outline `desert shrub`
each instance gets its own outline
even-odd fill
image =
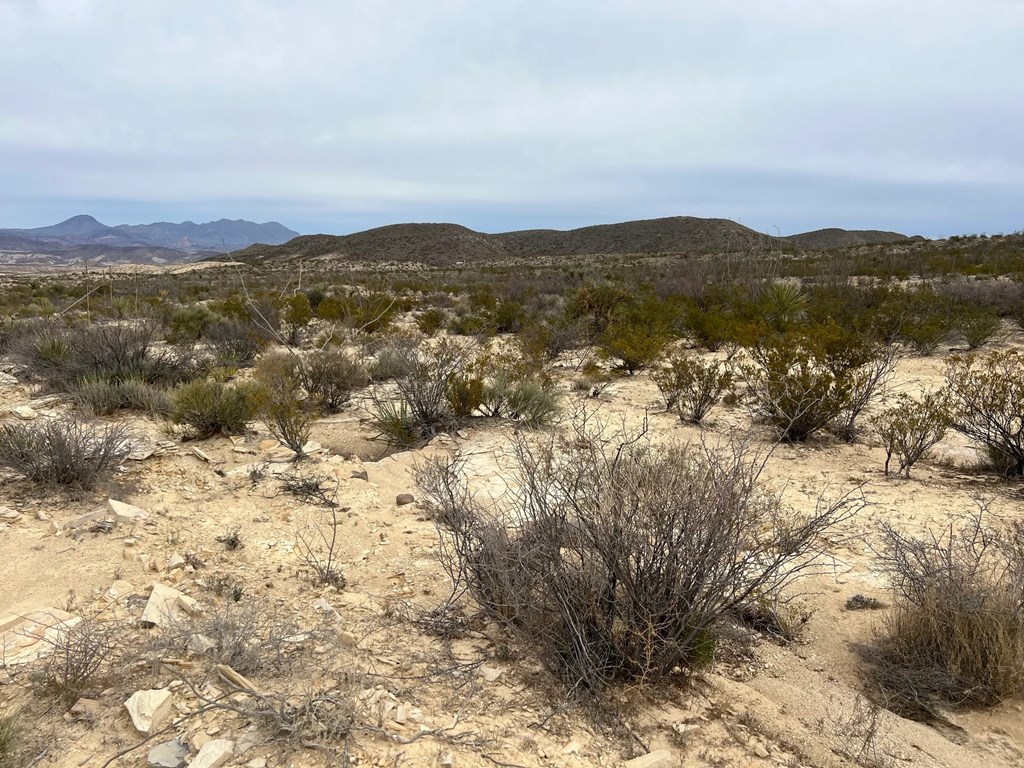
[[[66,417],[34,424],[0,424],[0,465],[17,473],[38,484],[81,490],[91,490],[118,467],[132,449],[129,430],[122,424],[100,425],[84,422],[75,417]]]
[[[184,426],[189,432],[189,438],[200,439],[219,434],[241,434],[255,417],[257,410],[257,393],[253,386],[245,384],[232,385],[209,379],[187,383],[171,393],[171,406],[169,417],[173,423]]]
[[[341,349],[325,349],[311,352],[303,358],[298,372],[301,382],[309,397],[318,403],[329,412],[335,412],[348,402],[355,391],[368,385],[369,377],[364,365],[352,355]]]
[[[210,309],[203,305],[192,305],[175,308],[168,319],[168,341],[172,343],[190,345],[196,343],[203,335],[208,326],[215,320],[215,315]]]
[[[442,309],[435,307],[430,307],[420,313],[416,319],[417,326],[420,332],[428,336],[432,336],[445,327],[448,317],[446,312]]]
[[[308,441],[316,415],[311,403],[301,397],[300,389],[302,384],[301,361],[297,356],[287,353],[268,354],[260,359],[255,369],[254,378],[258,386],[256,393],[259,414],[265,422],[272,435],[283,443],[300,457],[304,456],[304,447]]]
[[[313,313],[308,296],[302,293],[297,293],[282,300],[282,318],[286,334],[285,340],[289,346],[297,346],[301,343],[303,331],[313,318]]]
[[[860,341],[855,343],[859,348],[857,353],[846,358],[841,366],[832,365],[834,374],[846,378],[848,390],[847,402],[831,426],[832,431],[844,440],[851,441],[856,437],[859,431],[858,420],[870,403],[881,394],[894,373],[897,357],[896,346],[879,341],[860,337]]]
[[[467,418],[473,415],[481,406],[484,400],[485,384],[483,380],[476,376],[458,375],[452,378],[446,397],[449,406],[455,416],[459,418]]]
[[[508,417],[528,427],[538,428],[552,424],[561,412],[560,398],[554,389],[534,380],[524,379],[512,383],[503,396]]]
[[[583,419],[568,437],[553,436],[537,444],[521,434],[513,440],[514,458],[501,505],[478,498],[470,487],[472,471],[457,457],[439,458],[419,471],[419,481],[432,508],[441,539],[441,555],[460,595],[467,588],[481,609],[504,626],[547,667],[576,691],[595,690],[617,681],[653,682],[680,669],[690,671],[712,661],[718,632],[737,609],[753,598],[773,595],[816,563],[818,535],[850,513],[847,501],[821,506],[805,517],[793,516],[757,487],[758,467],[739,447],[731,452],[654,447],[643,436],[623,435],[607,439]]]
[[[171,408],[171,399],[167,390],[139,379],[130,378],[120,382],[113,382],[100,379],[88,379],[76,382],[70,387],[70,393],[77,407],[91,415],[109,415],[121,410],[137,410],[153,415],[167,414]]]
[[[732,385],[735,376],[729,366],[715,361],[705,361],[693,355],[677,355],[670,358],[668,367],[655,371],[652,376],[665,401],[667,410],[676,410],[681,420],[699,424]]]
[[[418,349],[412,352],[414,360],[406,371],[394,380],[394,401],[390,393],[379,391],[373,393],[374,424],[381,436],[391,442],[391,435],[395,433],[396,415],[402,430],[411,430],[416,442],[427,440],[438,433],[454,427],[458,422],[448,399],[455,379],[467,368],[468,356],[464,348],[450,339],[442,339],[440,343],[429,349]]]
[[[943,438],[948,425],[948,411],[945,394],[941,391],[926,394],[921,401],[915,401],[905,394],[900,394],[894,406],[877,415],[871,420],[872,428],[886,451],[884,470],[886,476],[890,475],[890,465],[894,454],[900,464],[895,474],[909,479],[912,466],[923,457]]]
[[[243,367],[253,363],[266,343],[265,336],[250,322],[227,318],[212,321],[204,330],[204,338],[213,355],[216,366]]]
[[[1014,349],[981,356],[972,355],[954,356],[947,362],[946,373],[950,421],[952,428],[983,445],[996,465],[1011,475],[1024,475],[1024,357]]]
[[[407,375],[418,366],[420,341],[415,338],[407,335],[394,334],[372,344],[374,359],[370,367],[370,377],[373,382],[380,382],[393,380]]]
[[[609,325],[599,339],[599,349],[604,356],[618,361],[621,368],[631,375],[651,365],[661,355],[669,340],[667,333],[663,330],[643,322],[619,321]]]
[[[776,429],[781,440],[802,441],[833,423],[850,404],[850,386],[847,377],[834,373],[811,344],[794,337],[774,336],[749,351],[756,365],[748,371],[750,388],[753,395],[756,416]]]
[[[8,711],[0,714],[0,768],[17,768],[16,755],[22,732],[22,725],[18,713],[14,711]]]
[[[918,288],[895,299],[898,303],[898,309],[893,310],[899,318],[899,328],[898,332],[900,340],[907,344],[919,355],[926,356],[933,354],[940,344],[947,340],[956,328],[956,320],[951,303],[947,298],[937,295],[931,289]]]
[[[958,323],[959,329],[970,350],[976,350],[996,335],[1000,328],[1001,322],[999,316],[980,310],[965,313],[959,319]]]
[[[123,625],[115,621],[103,621],[88,615],[73,625],[64,625],[47,641],[51,647],[39,675],[41,692],[70,704],[88,692],[102,689],[106,675],[112,671],[116,662],[114,657],[121,647],[120,636]]]
[[[809,301],[809,295],[799,283],[787,281],[782,282],[772,281],[761,286],[758,297],[758,302],[765,318],[773,327],[782,330],[791,325],[806,320]]]
[[[959,529],[952,525],[939,536],[912,537],[886,525],[883,530],[885,546],[880,562],[891,578],[895,600],[878,635],[869,650],[872,672],[887,706],[906,716],[930,720],[946,706],[988,706],[1024,692],[1024,528],[1019,521],[1007,531],[988,526],[984,507]]]

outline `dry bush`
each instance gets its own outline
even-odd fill
[[[330,517],[327,521],[314,520],[297,532],[296,550],[301,560],[309,567],[315,578],[316,584],[332,586],[340,590],[345,588],[347,581],[341,566],[342,555],[339,545],[339,528],[343,519],[340,515],[349,509],[339,507],[337,500],[337,484],[333,496],[329,498],[328,508]]]
[[[595,690],[617,681],[655,681],[678,669],[691,670],[712,660],[719,627],[749,601],[774,599],[783,587],[819,561],[818,536],[853,512],[850,500],[821,505],[807,516],[792,515],[756,486],[760,465],[738,444],[727,450],[653,447],[643,434],[602,439],[600,429],[585,417],[576,420],[572,435],[532,442],[521,434],[513,442],[514,461],[506,495],[496,506],[474,498],[466,465],[457,458],[440,458],[420,470],[419,481],[432,505],[441,540],[441,556],[458,589],[468,589],[482,610],[506,626],[541,662],[574,689]]]
[[[896,748],[889,737],[892,726],[886,722],[886,712],[881,706],[858,694],[855,698],[851,707],[832,711],[829,718],[819,721],[819,728],[822,733],[826,733],[830,730],[834,731],[839,743],[838,753],[862,768],[892,768],[897,765]]]
[[[141,411],[151,415],[165,415],[171,411],[172,403],[168,389],[148,383],[140,379],[132,378],[119,382],[96,379],[87,379],[76,382],[70,388],[71,396],[78,408],[90,415],[110,415],[118,411],[127,409]]]
[[[699,424],[732,386],[735,376],[729,365],[714,361],[704,361],[694,355],[677,355],[670,358],[668,367],[654,372],[652,377],[666,402],[666,409],[676,411],[681,420]]]
[[[171,421],[186,428],[190,438],[199,439],[219,434],[240,434],[244,432],[249,422],[255,418],[258,404],[257,392],[252,385],[244,384],[230,385],[216,380],[202,380],[186,384],[174,391],[171,396],[172,403],[169,415]]]
[[[369,377],[363,364],[353,356],[343,350],[337,349],[325,349],[311,352],[302,359],[299,374],[301,382],[308,395],[328,412],[336,412],[349,401],[354,392],[368,385]]]
[[[848,367],[844,365],[834,369],[838,374],[847,376],[849,390],[847,403],[829,429],[846,441],[854,441],[859,431],[858,420],[871,402],[882,393],[894,373],[897,359],[897,348],[891,344],[864,342],[860,347],[859,354],[853,359],[846,360]]]
[[[124,636],[126,628],[123,622],[102,619],[103,617],[85,616],[75,625],[62,627],[49,639],[50,653],[31,674],[41,694],[60,699],[69,705],[88,692],[97,693],[107,686],[117,667],[124,648]]]
[[[891,461],[894,454],[900,463],[895,475],[910,478],[911,467],[926,455],[944,437],[949,421],[948,410],[945,392],[939,391],[926,394],[921,401],[915,401],[903,393],[898,396],[895,405],[872,418],[871,423],[874,432],[886,450],[885,475],[889,477]]]
[[[247,366],[254,362],[266,343],[266,336],[253,324],[230,319],[217,319],[205,328],[203,335],[214,358],[216,364],[220,366],[237,367]]]
[[[1009,475],[1024,475],[1024,409],[1024,357],[1014,349],[981,356],[973,355],[954,356],[947,363],[946,374],[950,411],[950,423],[953,429],[982,444],[997,467]]]
[[[77,417],[71,416],[34,424],[0,424],[0,466],[8,468],[38,484],[78,490],[92,490],[118,467],[132,449],[131,437],[128,428],[122,424],[99,425],[81,421]]]
[[[375,382],[390,381],[407,375],[414,370],[419,361],[419,353],[420,341],[412,336],[401,334],[390,334],[381,339],[373,339],[369,346],[374,358],[369,371],[371,380]]]
[[[18,768],[16,763],[18,746],[21,739],[22,725],[18,713],[12,711],[0,714],[0,768]]]
[[[890,574],[895,601],[869,651],[871,672],[883,696],[883,704],[901,714],[925,720],[938,716],[944,706],[989,706],[1024,692],[1024,525],[1018,521],[1007,530],[989,527],[984,506],[959,529],[952,525],[939,536],[911,537],[887,525],[883,527],[885,545],[880,564]]]

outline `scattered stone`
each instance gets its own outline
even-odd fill
[[[412,494],[407,493],[403,493],[396,496],[396,503],[398,506],[402,506],[415,503],[416,499]]]
[[[169,570],[176,570],[184,567],[186,563],[185,558],[177,553],[173,553],[166,563]]]
[[[238,756],[243,755],[265,742],[256,731],[248,731],[240,736],[235,742],[234,754]]]
[[[455,760],[454,755],[450,752],[446,752],[440,756],[439,761],[439,765],[446,768],[450,768],[455,765]]]
[[[66,718],[70,720],[76,720],[93,721],[98,717],[101,711],[101,704],[93,698],[79,698],[66,714]]]
[[[137,448],[127,455],[127,459],[134,461],[143,461],[153,456],[156,451],[155,447],[151,446],[145,446]]]
[[[17,406],[11,409],[11,413],[18,418],[24,420],[33,420],[37,418],[39,414],[36,410],[29,406],[25,405]]]
[[[17,378],[9,373],[4,372],[0,372],[0,386],[15,386],[19,383]]]
[[[141,620],[144,626],[165,626],[181,620],[195,612],[198,608],[198,602],[173,588],[159,583],[154,583],[151,594],[144,610]]]
[[[190,764],[190,768],[217,768],[229,760],[234,755],[234,741],[227,739],[215,739],[205,743]]]
[[[267,759],[263,757],[258,757],[252,759],[246,763],[247,768],[266,768],[267,764]]]
[[[185,766],[188,753],[188,747],[175,739],[157,745],[150,750],[147,757],[147,761],[150,768],[181,768]]]
[[[191,453],[205,462],[210,463],[214,460],[210,456],[199,448],[194,445],[191,449]]]
[[[365,470],[358,470],[356,471],[352,471],[350,475],[351,479],[360,479],[358,480],[368,481],[368,472]]]
[[[757,742],[755,745],[753,750],[755,755],[762,759],[766,759],[770,757],[770,753],[766,746],[762,742]]]
[[[666,749],[660,749],[625,762],[622,768],[672,768],[675,764],[672,752]]]
[[[8,507],[0,507],[0,521],[11,523],[17,522],[21,518],[21,514],[14,510]]]
[[[118,580],[112,583],[105,594],[104,599],[108,602],[116,602],[134,593],[135,589],[134,585],[130,582],[123,580]]]
[[[257,447],[261,451],[270,451],[280,446],[280,442],[275,439],[266,439],[259,442]]]
[[[40,521],[47,522],[52,520],[52,516],[48,513],[43,510],[38,510],[35,514],[36,520]]]
[[[315,441],[310,441],[302,446],[303,454],[310,455],[316,453],[322,452],[324,450],[323,446],[319,443]]]
[[[503,672],[503,670],[484,665],[479,668],[479,672],[482,678],[487,682],[494,682],[499,679]]]
[[[105,505],[106,510],[113,515],[113,522],[117,525],[128,525],[142,521],[149,517],[149,513],[139,507],[109,498]]]
[[[59,644],[60,637],[81,621],[81,617],[53,608],[45,608],[0,618],[0,667],[12,667],[22,665],[50,655]]]
[[[204,655],[217,648],[217,642],[205,634],[197,633],[190,636],[186,643],[187,650],[197,655]]]
[[[151,689],[136,692],[124,703],[135,727],[139,732],[147,735],[152,731],[159,730],[170,716],[172,712],[173,704],[171,691],[167,689]]]

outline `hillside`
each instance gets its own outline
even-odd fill
[[[672,217],[592,226],[569,230],[528,230],[491,234],[481,233],[456,224],[401,224],[382,227],[343,236],[317,235],[300,237],[276,247],[258,245],[233,254],[239,261],[254,262],[293,258],[310,258],[330,255],[353,262],[415,262],[438,266],[462,261],[556,257],[626,253],[671,253],[743,251],[758,248],[783,247],[786,242],[724,219],[704,219],[693,217]]]
[[[899,233],[875,230],[846,230],[835,228],[827,228],[786,237],[782,239],[799,247],[823,250],[835,248],[896,243],[911,240],[908,236]]]

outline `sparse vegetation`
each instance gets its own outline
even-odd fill
[[[674,410],[683,421],[699,424],[732,386],[735,377],[729,366],[715,361],[705,361],[693,355],[676,355],[669,360],[668,367],[656,371],[651,375],[664,398],[667,410]]]
[[[874,417],[871,422],[873,429],[886,451],[884,474],[889,477],[892,458],[896,457],[899,463],[895,474],[909,479],[911,468],[931,450],[945,435],[949,420],[946,396],[943,391],[927,393],[921,401],[916,401],[904,394],[899,395],[895,405]]]
[[[257,414],[258,394],[252,385],[237,384],[233,385],[210,379],[187,383],[171,394],[171,407],[169,416],[172,422],[185,427],[189,437],[194,439],[210,437],[217,434],[241,434]]]
[[[0,424],[0,465],[11,470],[40,485],[83,491],[92,490],[115,470],[127,456],[132,446],[129,430],[122,424],[103,425],[85,422],[73,416],[46,421],[40,424]]]

